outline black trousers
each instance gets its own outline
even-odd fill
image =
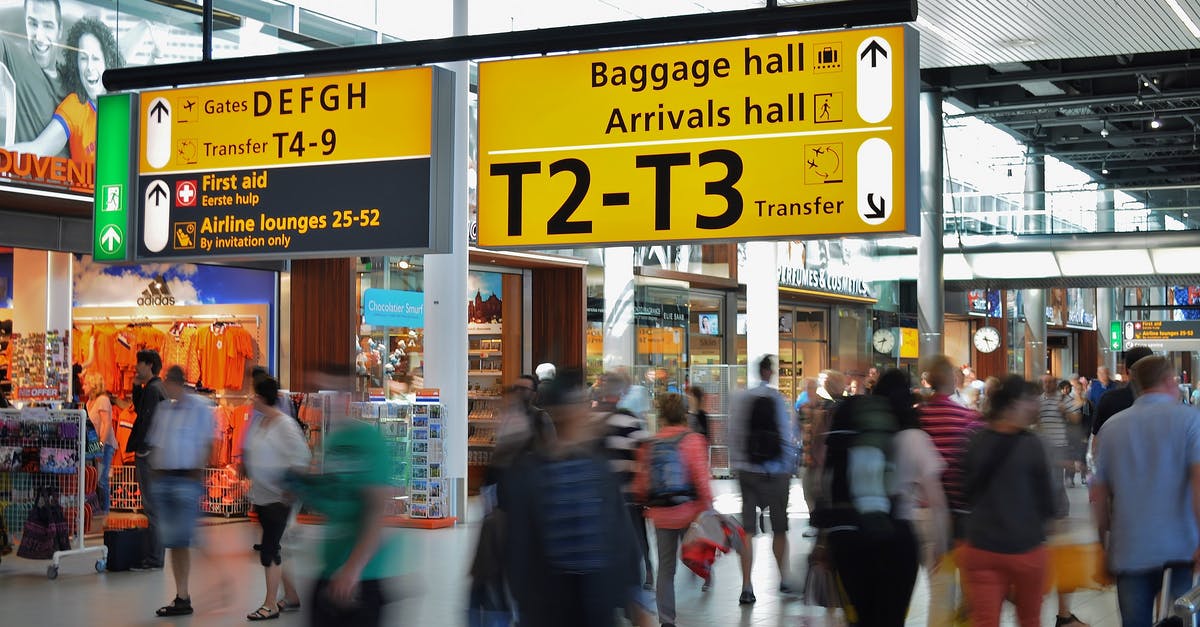
[[[920,550],[910,521],[896,520],[893,525],[893,532],[887,537],[867,537],[859,531],[838,531],[830,533],[829,543],[835,567],[858,617],[857,624],[872,627],[903,627],[917,574]]]
[[[645,509],[642,505],[630,503],[628,502],[627,507],[644,564],[647,582],[653,582],[653,570],[651,558],[649,554],[648,531],[648,527],[646,519],[644,515]]]
[[[374,627],[382,624],[383,607],[388,603],[380,579],[359,581],[359,596],[348,606],[340,605],[330,600],[326,591],[330,582],[326,578],[317,581],[308,604],[310,610],[309,627]]]
[[[290,505],[282,503],[272,503],[263,505],[254,505],[262,531],[260,546],[260,562],[264,567],[281,564],[281,539],[285,531],[291,511]]]

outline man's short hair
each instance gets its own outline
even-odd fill
[[[183,385],[185,381],[184,371],[180,365],[173,365],[167,369],[163,377],[164,381],[176,384]]]
[[[160,356],[156,350],[150,349],[138,350],[136,357],[137,363],[145,363],[150,366],[151,372],[155,376],[159,375],[162,369],[162,361]]]
[[[1172,379],[1175,375],[1175,368],[1171,361],[1165,357],[1154,355],[1150,355],[1137,360],[1130,371],[1133,379],[1133,383],[1139,393],[1157,386],[1164,381]]]
[[[56,18],[61,29],[62,23],[62,12],[60,0],[25,0],[23,6],[26,11],[29,4],[33,2],[48,3],[52,3],[54,6],[56,14]]]
[[[1152,350],[1145,346],[1138,346],[1126,350],[1124,354],[1124,363],[1127,371],[1132,371],[1133,366],[1141,359],[1154,354]]]
[[[759,362],[759,371],[760,373],[768,371],[774,373],[774,362],[771,355],[764,355]]]
[[[926,367],[927,373],[926,377],[929,384],[934,390],[948,389],[956,384],[956,374],[961,375],[961,371],[958,370],[950,359],[944,355],[936,355],[928,361]]]

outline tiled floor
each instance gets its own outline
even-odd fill
[[[0,625],[87,625],[91,627],[155,625],[244,625],[244,615],[261,603],[263,587],[261,568],[249,548],[255,541],[256,524],[238,523],[210,526],[203,530],[208,552],[194,563],[192,591],[197,615],[167,620],[154,617],[153,610],[169,600],[174,589],[170,575],[164,571],[96,574],[91,559],[67,558],[56,581],[46,580],[44,563],[6,557],[0,565]],[[466,569],[478,527],[467,525],[441,531],[395,531],[404,544],[403,570],[408,573],[398,592],[404,599],[393,606],[387,624],[458,627],[465,624],[463,609],[466,590]],[[758,603],[744,608],[737,605],[740,577],[736,560],[727,557],[717,561],[715,589],[702,594],[699,580],[682,567],[676,581],[680,626],[825,625],[825,610],[806,607],[798,601],[780,599],[775,593],[779,581],[767,536],[756,540],[756,554],[765,558],[757,561],[754,572]],[[1117,626],[1115,595],[1110,591],[1092,591],[1073,594],[1073,611],[1095,627]],[[792,564],[802,565],[812,543],[801,537],[806,514],[798,487],[792,499]],[[299,573],[307,579],[313,563],[311,551],[320,527],[299,527],[291,546]],[[1092,538],[1086,517],[1086,492],[1079,488],[1071,491],[1074,515],[1068,528],[1083,541]],[[927,592],[921,575],[910,611],[908,625],[925,625]],[[716,482],[717,507],[723,511],[738,511],[739,502],[730,482]],[[287,615],[281,620],[270,623],[279,627],[305,624],[301,615]],[[1044,606],[1044,625],[1053,625],[1055,606],[1051,597]]]

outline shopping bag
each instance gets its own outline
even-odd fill
[[[832,563],[827,547],[822,544],[818,543],[808,557],[802,597],[805,604],[816,607],[838,608],[843,606],[843,596],[841,592],[841,586]]]
[[[37,499],[24,524],[20,543],[18,547],[17,556],[28,559],[45,560],[51,559],[55,551],[69,549],[69,537],[66,533],[66,523],[57,499],[57,493],[44,489],[39,491]],[[67,538],[67,545],[63,546],[63,537]]]
[[[1087,543],[1083,544],[1050,544],[1050,575],[1047,579],[1047,585],[1062,593],[1069,593],[1081,589],[1098,589],[1116,583],[1110,579],[1105,567],[1106,555],[1099,543]]]
[[[687,567],[704,580],[710,579],[712,566],[719,555],[733,551],[740,554],[747,545],[744,529],[732,517],[721,514],[713,510],[707,510],[698,515],[685,532],[681,545],[681,560]]]

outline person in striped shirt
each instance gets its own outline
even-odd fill
[[[654,584],[654,572],[649,554],[648,533],[644,507],[633,495],[633,481],[637,466],[638,449],[652,435],[647,431],[645,421],[630,409],[619,407],[621,399],[630,386],[630,382],[621,372],[610,372],[602,375],[599,384],[598,397],[592,409],[605,424],[605,446],[610,462],[610,468],[618,478],[642,557],[645,577],[643,585],[646,590],[652,589]]]
[[[926,367],[928,381],[934,392],[919,410],[921,426],[930,436],[945,464],[942,481],[951,513],[952,537],[955,545],[964,538],[965,522],[969,510],[962,489],[965,453],[971,436],[982,424],[979,413],[960,404],[954,398],[961,372],[946,356],[940,355],[931,359]],[[932,547],[926,542],[923,553],[930,579],[929,627],[953,625],[958,603],[955,594],[956,569],[952,566],[954,560],[947,560],[945,564],[932,564],[932,556],[941,554],[942,550],[949,549],[948,555],[953,554],[953,547]],[[922,520],[922,538],[930,538],[929,521]]]

